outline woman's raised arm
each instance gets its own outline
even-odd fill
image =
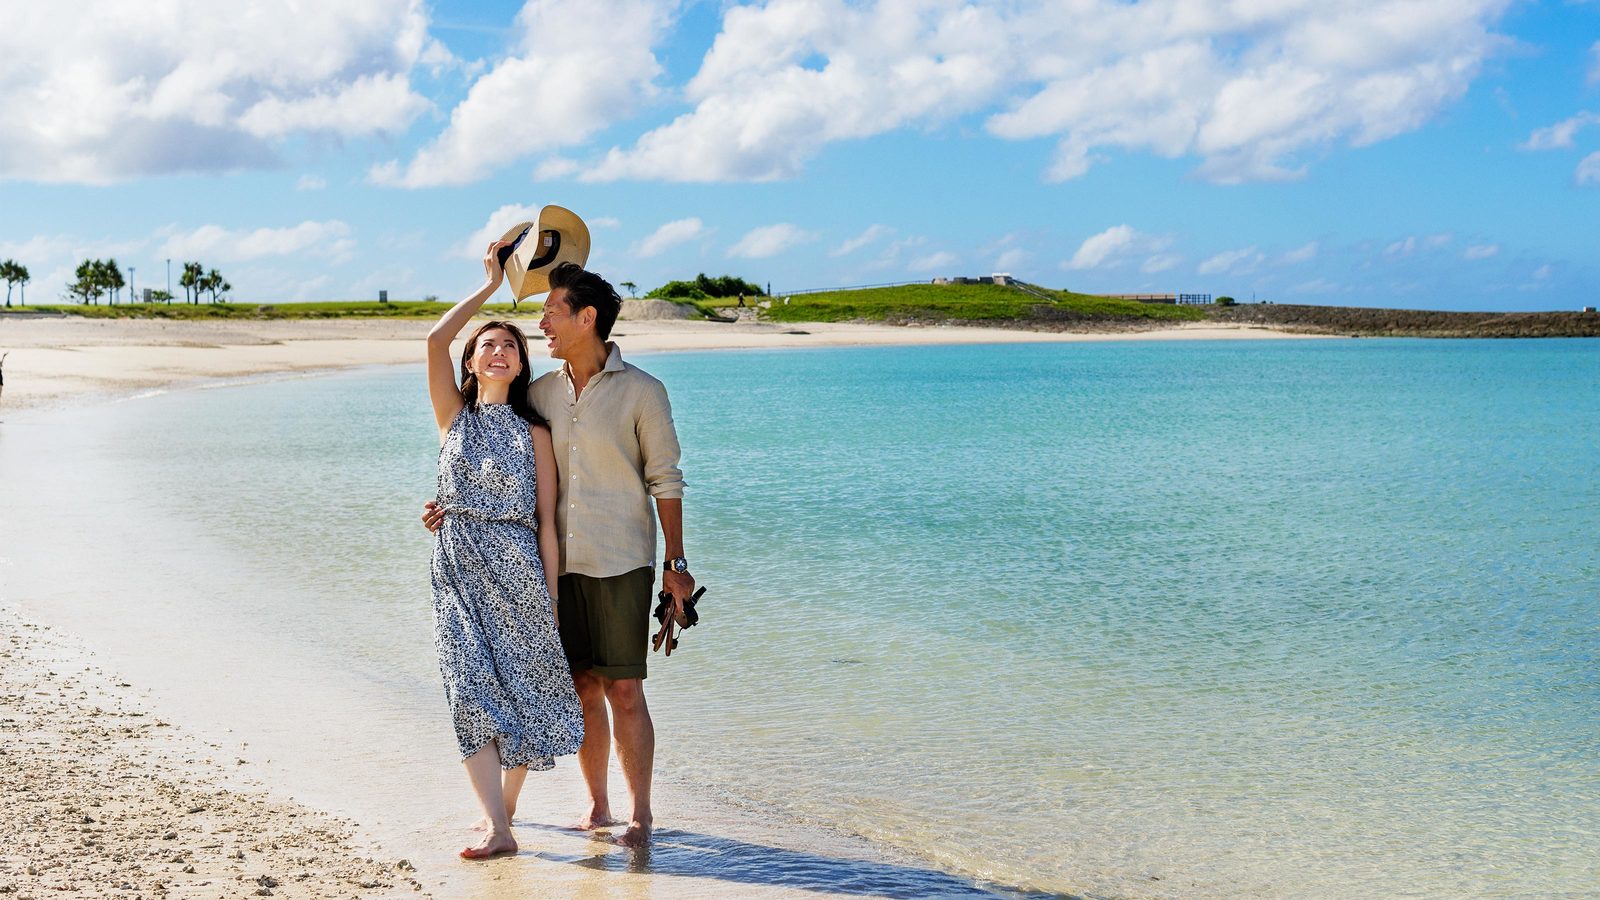
[[[462,328],[497,289],[504,279],[504,271],[498,259],[498,251],[510,242],[498,241],[489,245],[483,261],[487,279],[473,294],[460,301],[442,316],[427,336],[427,362],[429,393],[442,439],[464,404],[456,378],[455,368],[450,353],[450,345]]]

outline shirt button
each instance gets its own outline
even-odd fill
[[[573,533],[569,533],[568,535],[569,539],[573,538],[574,537]]]
[[[575,423],[579,420],[575,417],[574,417],[570,420],[574,423]]]
[[[570,503],[569,506],[569,508],[575,508],[575,503]]]

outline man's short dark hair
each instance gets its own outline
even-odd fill
[[[568,261],[560,264],[551,270],[549,280],[552,292],[560,287],[566,290],[565,300],[574,314],[586,307],[593,307],[596,312],[595,326],[597,335],[602,341],[607,340],[621,308],[622,300],[614,287],[598,274],[586,270],[575,263]]]

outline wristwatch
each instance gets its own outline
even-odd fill
[[[680,574],[684,574],[688,572],[688,564],[686,558],[682,556],[678,556],[665,561],[664,566],[664,570],[670,572],[675,572]]]

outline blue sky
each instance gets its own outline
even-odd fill
[[[1454,309],[1571,309],[1600,299],[1600,2],[1517,3],[1506,0],[1224,0],[1000,2],[784,0],[752,5],[634,0],[456,3],[379,0],[126,3],[92,0],[71,9],[8,3],[0,40],[0,250],[31,269],[30,301],[56,301],[79,259],[114,255],[140,286],[164,286],[166,261],[198,260],[225,273],[244,302],[466,294],[479,281],[481,244],[544,203],[562,203],[590,221],[595,248],[590,267],[644,290],[668,279],[729,272],[784,290],[1007,271],[1034,283],[1094,292],[1201,292],[1288,302]]]

